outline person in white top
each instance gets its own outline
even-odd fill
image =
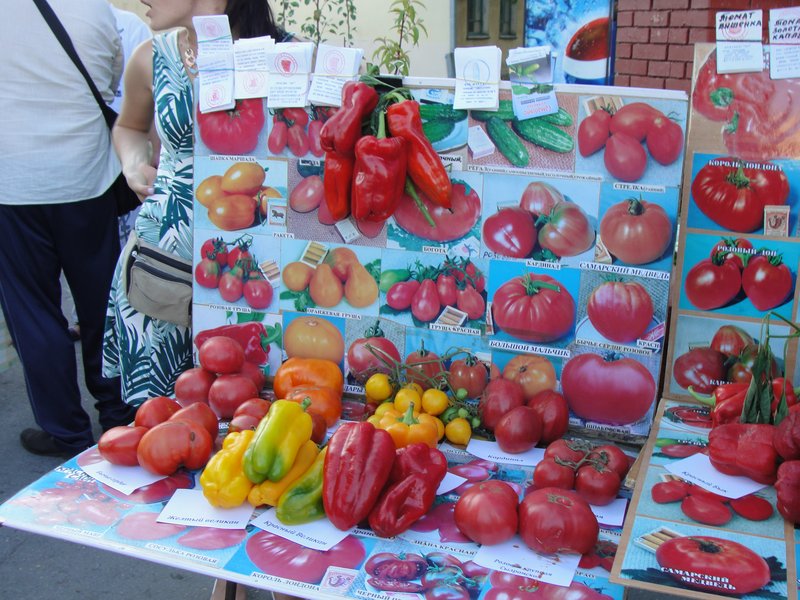
[[[103,378],[101,371],[104,312],[119,247],[115,198],[109,189],[122,170],[110,141],[109,128],[85,80],[54,35],[32,0],[3,0],[4,17],[0,21],[0,44],[5,50],[0,69],[0,177],[3,184],[0,209],[0,301],[13,341],[21,359],[34,419],[39,427],[24,430],[20,435],[21,444],[32,453],[68,457],[94,444],[91,419],[81,406],[75,351],[61,308],[60,274],[62,270],[73,294],[81,329],[81,347],[86,387],[94,397],[102,429],[130,422],[134,411],[121,401],[119,380]],[[122,71],[122,53],[113,15],[105,0],[47,0],[68,33],[96,87],[108,102],[112,101]]]

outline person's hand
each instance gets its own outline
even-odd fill
[[[157,171],[153,166],[146,164],[141,164],[137,169],[131,172],[126,172],[125,175],[128,186],[135,192],[141,201],[143,201],[154,193],[154,183]]]

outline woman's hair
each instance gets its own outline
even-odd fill
[[[228,0],[226,10],[232,30],[241,38],[250,38],[264,36],[270,36],[278,42],[282,41],[284,33],[275,22],[268,0]]]

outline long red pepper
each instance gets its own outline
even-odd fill
[[[702,403],[713,407],[712,414],[712,427],[727,423],[739,422],[742,414],[749,383],[728,383],[717,386],[710,396],[699,394],[690,389],[690,394],[696,399]],[[797,404],[798,400],[794,389],[789,381],[779,377],[772,380],[773,399],[771,409],[774,414],[785,388],[787,406],[791,407]]]
[[[709,435],[708,453],[711,464],[720,472],[731,475],[742,475],[764,484],[771,485],[775,483],[778,463],[778,454],[773,445],[775,426],[766,424],[727,423],[712,429]]]
[[[320,142],[322,149],[328,153],[334,152],[340,155],[353,157],[355,145],[361,136],[362,120],[370,114],[377,104],[379,98],[376,90],[365,83],[350,81],[343,86],[342,95],[342,104],[338,111],[325,122],[320,132]]]

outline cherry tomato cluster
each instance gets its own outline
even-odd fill
[[[320,131],[327,118],[333,114],[333,109],[312,106],[310,115],[303,107],[276,109],[273,113],[272,126],[267,143],[269,151],[274,155],[278,155],[288,148],[289,152],[296,157],[305,157],[309,152],[315,157],[321,157],[325,154],[320,144]]]
[[[733,499],[708,491],[701,487],[679,479],[656,483],[651,490],[651,497],[655,503],[668,503],[681,502],[680,508],[686,516],[693,520],[707,525],[722,526],[729,522],[732,518],[734,513],[748,520],[757,521],[762,521],[771,517],[774,511],[771,503],[755,493],[749,494],[737,499]]]
[[[234,303],[244,297],[246,304],[255,310],[266,309],[272,301],[274,293],[273,287],[261,271],[255,258],[249,249],[253,239],[249,236],[244,236],[231,243],[227,243],[220,237],[208,239],[202,244],[200,252],[202,258],[195,268],[195,281],[202,287],[218,290],[221,298],[227,302]],[[229,245],[234,248],[229,250]]]
[[[765,248],[756,251],[750,241],[744,238],[722,238],[711,250],[710,257],[702,260],[692,267],[686,275],[684,287],[687,298],[692,305],[700,310],[714,310],[738,301],[747,297],[756,309],[763,312],[781,305],[788,299],[794,289],[792,272],[782,259],[780,254]]]
[[[544,459],[538,463],[533,474],[533,486],[538,489],[551,487],[568,490],[574,489],[583,499],[595,506],[604,506],[615,500],[630,466],[629,458],[622,450],[612,444],[608,444],[592,447],[587,442],[559,439],[549,445],[545,451]]]
[[[578,148],[581,155],[587,157],[604,148],[604,164],[611,175],[620,180],[630,182],[640,180],[647,166],[647,156],[643,143],[654,160],[662,165],[670,165],[680,158],[684,143],[684,132],[680,125],[651,105],[641,102],[632,102],[616,110],[601,108],[594,111],[581,122],[578,129]]]
[[[392,311],[401,312],[410,309],[413,319],[420,323],[428,323],[436,320],[447,306],[454,307],[466,314],[468,321],[480,320],[484,315],[486,307],[485,292],[485,277],[479,268],[468,257],[459,259],[448,259],[439,267],[423,266],[418,262],[412,268],[391,270],[387,276],[381,278],[386,297],[386,307]]]

